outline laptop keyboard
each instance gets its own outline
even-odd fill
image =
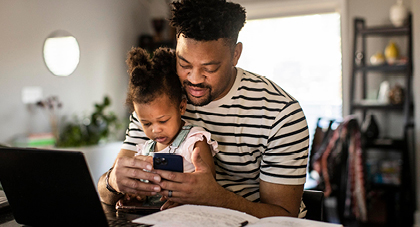
[[[134,227],[150,227],[153,225],[142,224],[134,223],[130,221],[122,219],[111,219],[113,220],[108,220],[108,225],[111,227],[123,226]]]

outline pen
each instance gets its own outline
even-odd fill
[[[240,223],[240,227],[246,226],[249,222],[247,221],[243,221],[245,222]]]

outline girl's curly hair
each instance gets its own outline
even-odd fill
[[[187,38],[191,38],[198,41],[208,41],[217,40],[220,38],[224,38],[230,41],[231,43],[236,44],[239,32],[245,24],[246,15],[245,9],[238,4],[230,2],[226,2],[226,0],[180,0],[172,3],[172,17],[170,20],[171,25],[176,28],[178,37],[181,34]]]
[[[168,48],[158,48],[153,54],[153,58],[150,58],[150,54],[144,49],[137,47],[133,47],[128,53],[126,62],[128,66],[128,73],[130,74],[130,78],[126,101],[126,104],[130,107],[133,112],[134,108],[134,103],[144,104],[145,103],[149,103],[153,101],[158,97],[164,94],[177,105],[179,105],[183,97],[183,90],[176,71],[176,62],[175,53]]]

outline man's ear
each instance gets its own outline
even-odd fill
[[[179,105],[181,115],[183,115],[185,113],[187,104],[187,100],[188,99],[184,98],[181,100],[180,107]]]
[[[233,55],[232,62],[233,66],[236,66],[238,62],[242,52],[243,44],[240,42],[238,42],[235,47]]]

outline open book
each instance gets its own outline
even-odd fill
[[[262,227],[272,227],[276,226],[293,227],[338,227],[343,225],[303,219],[277,216],[275,217],[269,217],[260,219],[248,214],[234,210],[217,207],[193,205],[184,205],[162,211],[146,216],[133,220],[134,223],[153,225],[155,227],[164,227],[175,226],[180,227],[184,226],[188,227],[193,226],[197,227],[204,226],[233,227],[238,227],[242,226],[253,227],[257,226]]]

